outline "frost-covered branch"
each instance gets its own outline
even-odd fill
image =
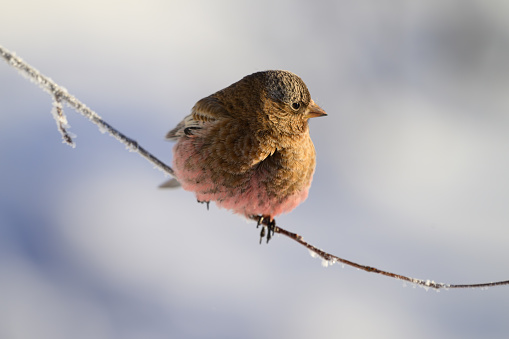
[[[75,144],[70,133],[66,130],[69,126],[66,117],[64,113],[63,108],[60,97],[58,95],[54,95],[52,113],[55,120],[57,124],[57,127],[61,134],[63,139],[63,142],[74,148]]]
[[[175,178],[173,169],[162,162],[142,147],[135,141],[117,130],[105,121],[96,113],[72,95],[68,93],[66,89],[60,86],[15,55],[0,45],[0,56],[10,65],[15,68],[24,76],[51,95],[54,103],[52,112],[63,138],[63,142],[73,147],[75,146],[71,136],[67,131],[67,120],[63,111],[62,102],[64,102],[98,126],[101,132],[107,132],[125,145],[130,150],[136,152],[153,164],[157,168]]]
[[[308,248],[312,256],[322,258],[322,266],[328,266],[337,263],[350,266],[367,272],[379,274],[407,282],[415,286],[419,286],[425,288],[426,290],[430,288],[437,290],[444,289],[452,289],[475,288],[486,289],[490,287],[505,285],[509,285],[509,280],[503,281],[483,283],[473,284],[454,284],[438,283],[432,280],[423,280],[409,277],[385,271],[372,267],[359,264],[336,256],[319,249],[303,240],[303,238],[299,235],[285,230],[279,227],[275,227],[274,233],[282,234]]]
[[[174,170],[162,162],[143,148],[135,141],[120,132],[104,121],[101,117],[72,95],[68,93],[66,89],[58,85],[49,78],[48,78],[0,45],[0,56],[10,65],[15,68],[24,76],[36,84],[51,95],[53,102],[52,114],[57,124],[58,129],[62,135],[63,142],[73,147],[75,145],[71,135],[67,130],[68,126],[66,117],[63,110],[62,103],[64,102],[98,126],[101,132],[107,132],[125,145],[130,150],[136,152],[153,164],[157,168],[175,178]],[[339,263],[357,268],[364,271],[383,275],[426,288],[441,289],[474,288],[485,288],[503,285],[509,285],[509,280],[505,281],[494,282],[475,284],[451,284],[439,283],[429,280],[423,280],[411,278],[401,275],[380,270],[376,268],[358,264],[328,253],[308,243],[299,235],[288,231],[279,226],[273,226],[272,231],[286,236],[304,246],[315,256],[321,257],[323,266],[327,266],[335,263]],[[265,227],[269,227],[269,219],[261,220],[254,218],[257,222]]]

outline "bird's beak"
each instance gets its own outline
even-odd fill
[[[321,108],[311,99],[306,116],[308,118],[312,118],[316,117],[327,116],[327,113]]]

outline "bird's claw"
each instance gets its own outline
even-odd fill
[[[197,200],[197,202],[202,204],[205,203],[207,207],[207,210],[209,210],[209,207],[210,201],[203,201]]]
[[[257,229],[261,224],[262,228],[260,234],[260,245],[262,241],[266,234],[266,229],[267,231],[267,238],[266,242],[268,243],[274,234],[276,229],[276,224],[275,219],[259,215],[250,217],[256,221],[257,221]]]

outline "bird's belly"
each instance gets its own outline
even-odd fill
[[[255,172],[244,187],[229,188],[213,197],[219,207],[229,209],[236,213],[246,215],[244,216],[259,215],[274,217],[283,213],[289,212],[307,198],[310,183],[300,189],[288,194],[283,191],[270,193],[267,187],[267,177],[261,178],[262,173]]]
[[[308,194],[309,185],[288,195],[269,194],[266,185],[255,174],[248,180],[246,184],[240,187],[229,187],[220,181],[213,182],[210,176],[201,176],[199,181],[189,182],[191,181],[182,182],[182,185],[185,190],[194,191],[199,201],[215,201],[218,206],[246,216],[257,215],[271,216],[274,217],[283,213],[289,212],[306,199]],[[198,176],[193,175],[194,179]]]
[[[271,176],[278,176],[277,171],[268,172],[254,169],[241,174],[234,175],[223,169],[205,166],[208,162],[203,153],[197,151],[196,144],[188,140],[182,140],[174,147],[174,171],[184,190],[195,192],[198,201],[214,201],[220,207],[231,210],[235,213],[247,216],[256,215],[261,215],[274,217],[283,213],[289,212],[306,199],[311,182],[304,182],[291,190],[281,187],[276,191],[267,189],[273,181]],[[294,182],[287,182],[289,186],[295,186]]]

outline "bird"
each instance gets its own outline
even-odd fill
[[[212,200],[218,206],[257,221],[257,226],[262,225],[260,243],[268,227],[267,243],[276,228],[275,217],[292,210],[307,198],[316,164],[316,152],[310,137],[308,119],[325,116],[326,112],[314,102],[304,81],[293,72],[282,70],[267,70],[251,74],[223,89],[198,101],[186,117],[165,135],[167,140],[176,142],[173,148],[173,167],[176,178],[163,183],[160,187],[173,187],[181,185],[184,190],[194,192],[198,201],[208,205]]]

